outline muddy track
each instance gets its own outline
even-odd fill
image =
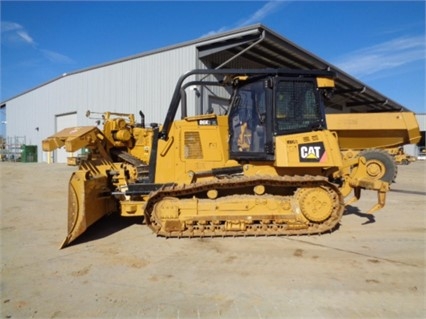
[[[227,178],[201,183],[196,183],[189,185],[174,185],[162,188],[152,194],[147,204],[145,220],[152,230],[158,235],[168,237],[209,237],[242,236],[279,236],[316,234],[333,231],[341,219],[344,209],[343,199],[337,187],[329,182],[322,176],[307,176],[261,177],[241,177]],[[155,212],[158,205],[168,201],[167,206],[173,205],[177,211],[181,210],[180,205],[188,206],[191,202],[196,201],[198,205],[211,207],[214,200],[213,207],[219,207],[238,202],[247,203],[261,199],[282,202],[292,203],[292,212],[283,214],[267,212],[258,214],[230,213],[225,213],[218,210],[212,212],[210,216],[197,216],[197,212],[180,218],[177,222],[185,225],[179,229],[168,228],[164,226],[168,221]],[[313,190],[317,192],[327,193],[330,209],[329,216],[322,221],[312,221],[305,217],[310,215],[304,212],[314,210],[310,206],[315,199],[315,195],[311,196],[303,195],[305,190]],[[247,193],[258,185],[262,185],[267,190],[265,194],[259,195]],[[212,189],[220,195],[214,199],[208,199],[206,194]]]

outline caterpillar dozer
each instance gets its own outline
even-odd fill
[[[389,183],[372,178],[367,174],[365,157],[346,159],[340,153],[337,134],[328,131],[322,98],[334,88],[334,73],[320,70],[254,69],[227,69],[223,70],[193,70],[179,77],[164,123],[145,125],[145,115],[140,111],[141,120],[137,123],[134,115],[109,112],[102,113],[103,129],[94,126],[72,127],[59,132],[43,141],[43,150],[49,152],[61,147],[72,153],[84,147],[89,152],[71,177],[69,184],[68,213],[68,233],[61,247],[69,245],[91,225],[108,213],[118,213],[122,216],[140,216],[157,236],[174,237],[303,235],[332,232],[340,222],[346,206],[358,200],[363,189],[377,192],[377,202],[367,213],[373,213],[384,206]],[[200,115],[188,115],[188,91],[192,92],[190,97],[212,106]],[[222,104],[207,103],[212,96],[226,98]],[[177,115],[180,107],[180,120]]]

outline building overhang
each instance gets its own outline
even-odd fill
[[[285,38],[262,25],[260,24],[225,33],[199,41],[197,46],[199,59],[210,68],[276,68],[305,69],[310,70],[314,69],[334,71],[336,75],[334,94],[325,101],[326,107],[333,108],[340,112],[386,112],[411,111],[405,107],[380,93],[337,67],[302,48]]]

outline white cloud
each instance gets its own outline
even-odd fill
[[[54,63],[69,64],[74,62],[72,59],[67,56],[50,50],[40,49],[40,52],[50,61]]]
[[[12,22],[4,21],[2,21],[1,24],[1,33],[3,33],[16,30],[22,30],[23,28],[20,24]]]
[[[232,28],[238,28],[252,24],[256,23],[260,23],[263,19],[272,14],[276,12],[286,1],[270,1],[265,4],[258,10],[248,17],[241,20],[235,25],[231,27],[225,26],[213,31],[213,30],[201,36],[203,37],[208,36],[223,32]]]
[[[264,18],[273,13],[276,12],[279,7],[283,5],[284,1],[271,1],[266,3],[263,7],[256,11],[255,13],[238,23],[237,27],[240,27],[248,25],[262,21]]]
[[[372,75],[376,73],[402,66],[415,61],[425,60],[425,40],[423,36],[416,36],[408,37],[408,36],[395,39],[355,51],[346,55],[334,62],[334,64],[346,72],[358,77],[363,77]]]
[[[33,39],[25,29],[23,26],[17,23],[13,22],[6,21],[2,21],[1,24],[2,43],[6,43],[10,44],[17,43],[21,43],[31,45],[36,45],[35,41]]]
[[[31,36],[29,36],[29,35],[26,31],[22,30],[21,31],[17,31],[16,33],[22,40],[28,44],[32,44],[31,45],[35,44],[35,43]]]
[[[39,52],[48,60],[53,63],[67,64],[75,62],[71,58],[67,56],[57,52],[45,49],[40,48],[33,38],[31,37],[29,33],[25,28],[25,27],[15,22],[5,21],[1,21],[1,38],[2,44],[18,44],[31,45],[35,50]]]
[[[223,27],[217,30],[211,31],[210,31],[207,33],[202,35],[201,37],[205,37],[214,35],[219,33],[224,32],[229,29],[227,28],[229,27]]]

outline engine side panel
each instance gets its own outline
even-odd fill
[[[342,166],[342,162],[339,148],[334,135],[327,131],[317,131],[308,133],[297,134],[286,136],[279,136],[275,138],[276,146],[275,157],[276,155],[275,164],[273,164],[277,167],[338,167]]]

